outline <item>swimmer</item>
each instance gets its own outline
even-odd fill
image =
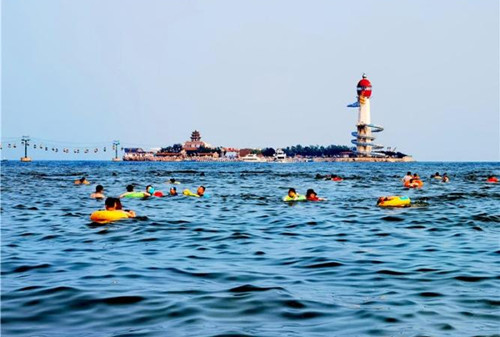
[[[119,196],[119,198],[122,198],[130,194],[134,193],[134,186],[132,185],[128,185],[126,188],[127,192],[124,193]]]
[[[177,193],[176,187],[171,187],[169,193],[171,196],[175,196],[179,195]]]
[[[387,201],[392,200],[388,197],[379,197],[377,201],[377,206],[378,206]]]
[[[197,195],[201,197],[203,197],[205,193],[206,188],[203,186],[199,186],[201,187],[198,187],[197,191]]]
[[[137,214],[133,211],[129,210],[123,210],[122,205],[119,199],[117,198],[108,197],[105,201],[105,209],[108,211],[115,211],[119,210],[122,211],[127,214],[128,217],[135,217],[136,215]]]
[[[407,173],[402,179],[403,183],[405,183],[411,180],[412,179],[412,175],[411,172],[407,172]]]
[[[423,182],[418,178],[416,178],[412,177],[412,178],[404,183],[404,187],[411,188],[419,188],[423,186]]]
[[[448,178],[447,173],[444,173],[442,177],[442,182],[447,183],[450,181],[449,176]]]
[[[128,217],[135,217],[136,215],[136,213],[134,211],[130,210],[123,210],[123,207],[119,198],[114,198],[116,203],[115,202],[115,206],[116,210],[121,210],[125,212],[130,216]]]
[[[201,171],[200,176],[205,176],[205,174],[206,173],[202,172]]]
[[[415,180],[420,180],[420,178],[418,174],[416,173],[414,173],[413,178]]]
[[[433,175],[431,175],[431,178],[438,179],[442,179],[442,178],[439,173],[440,172],[437,172]]]
[[[144,193],[144,197],[148,197],[152,196],[155,192],[155,189],[151,186],[153,185],[148,185],[148,187],[147,185]]]
[[[86,177],[83,177],[79,179],[74,181],[74,184],[79,185],[84,184],[82,185],[87,185],[91,183],[88,181],[87,181]]]
[[[170,178],[169,181],[170,184],[180,184],[180,182],[173,178]]]
[[[296,200],[298,199],[300,195],[298,194],[294,188],[290,188],[288,192],[288,198],[291,200]]]
[[[105,197],[105,195],[103,193],[104,189],[102,185],[97,185],[96,188],[95,192],[90,195],[90,198],[97,199],[104,199]]]
[[[145,197],[154,196],[159,197],[163,197],[164,195],[162,191],[156,191],[151,184],[146,187],[146,192],[144,194]]]
[[[320,198],[318,197],[316,192],[312,189],[308,189],[306,193],[306,199],[309,201],[322,201],[326,200],[324,198]]]

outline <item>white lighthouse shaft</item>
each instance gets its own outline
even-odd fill
[[[370,105],[370,99],[366,97],[359,97],[360,104],[359,109],[357,129],[358,133],[358,141],[357,150],[359,154],[366,156],[371,156],[372,146],[368,145],[374,140],[371,137],[372,135],[370,127],[366,126],[371,124]]]
[[[371,124],[370,103],[370,99],[362,96],[359,108],[358,121],[358,125],[369,124]]]

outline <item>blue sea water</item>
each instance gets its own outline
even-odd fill
[[[1,212],[2,336],[499,336],[500,184],[485,184],[487,174],[500,175],[499,163],[308,163],[296,164],[49,162],[26,163],[8,162],[1,165]],[[91,212],[103,207],[103,202],[88,198],[97,183],[104,185],[106,196],[118,196],[130,182],[142,189],[149,183],[166,193],[170,185],[165,182],[172,176],[181,182],[177,190],[205,185],[211,198],[201,199],[180,196],[139,200],[123,200],[124,208],[136,210],[139,217],[98,227],[88,219]],[[329,201],[288,204],[281,201],[290,186],[302,193],[311,187]],[[399,209],[382,209],[375,206],[377,198],[384,195],[409,195],[415,207]],[[399,180],[407,171],[418,172],[424,179],[424,188],[417,190],[405,190]],[[448,173],[452,181],[446,184],[426,178],[436,171]],[[340,174],[346,180],[335,182],[315,179],[315,174]],[[72,181],[86,175],[92,185],[76,187]]]

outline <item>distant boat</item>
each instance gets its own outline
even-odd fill
[[[256,163],[262,162],[266,162],[266,160],[257,156],[256,154],[249,154],[241,158],[241,161],[246,162],[258,162]]]
[[[288,162],[287,160],[287,156],[285,152],[281,149],[277,149],[274,155],[274,160],[275,162],[284,163]]]

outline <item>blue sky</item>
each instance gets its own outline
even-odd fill
[[[58,141],[69,146],[100,144],[119,139],[127,145],[161,146],[185,141],[194,129],[200,130],[204,140],[215,145],[242,147],[277,147],[296,144],[349,144],[357,116],[356,110],[345,107],[355,100],[355,85],[365,71],[373,84],[372,121],[385,127],[377,142],[413,155],[417,160],[452,161],[499,160],[499,2],[495,0],[463,1],[229,1],[139,1],[117,0],[55,1],[3,0],[2,7],[2,157],[17,158],[22,152],[6,149],[5,137],[19,137],[25,134],[38,138]],[[39,152],[35,157],[73,158]]]

